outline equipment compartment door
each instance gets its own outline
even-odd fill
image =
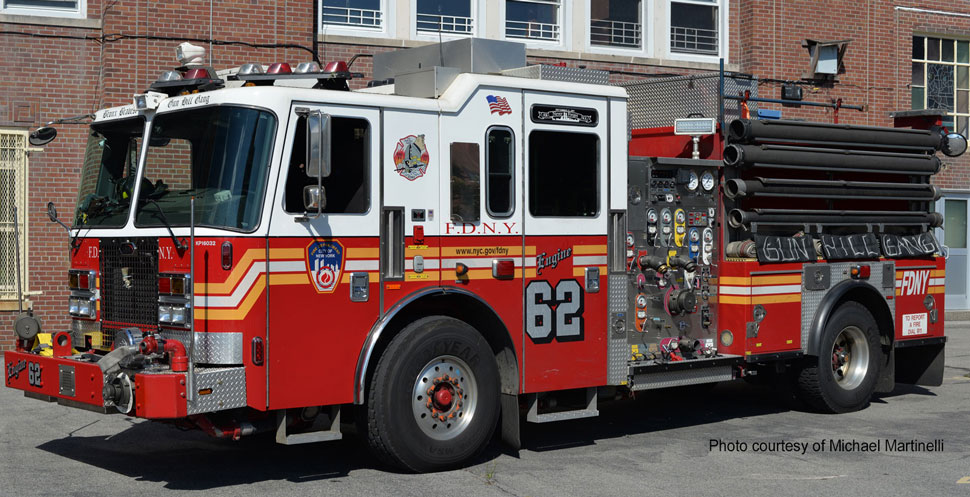
[[[380,114],[378,109],[295,103],[289,117],[285,141],[282,146],[282,165],[276,187],[267,257],[269,312],[266,361],[268,367],[269,409],[348,403],[353,401],[355,367],[365,338],[379,315],[379,160]],[[317,184],[317,178],[306,175],[306,110],[318,110],[330,115],[332,172],[323,182],[325,201],[323,215],[316,217],[316,209],[308,213],[303,204],[303,187]]]
[[[605,385],[607,368],[606,292],[607,239],[609,212],[607,201],[608,176],[609,114],[606,98],[584,98],[529,91],[525,95],[525,175],[525,241],[527,266],[535,270],[527,272],[524,293],[524,356],[523,393]]]

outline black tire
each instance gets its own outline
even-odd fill
[[[460,320],[443,316],[431,316],[415,321],[402,330],[389,344],[377,364],[369,385],[366,409],[367,437],[369,445],[382,461],[409,471],[422,472],[438,471],[454,467],[476,456],[489,442],[498,421],[500,384],[497,367],[490,346],[475,329]],[[428,404],[426,413],[420,403],[440,399],[438,390],[448,390],[449,404]],[[418,402],[416,393],[425,386],[436,392]],[[428,420],[447,415],[440,425]],[[442,370],[440,374],[432,372],[439,364]],[[422,382],[428,378],[428,373],[434,376],[431,382]],[[446,412],[442,406],[450,406]]]
[[[882,356],[878,326],[868,309],[859,303],[850,301],[840,305],[826,323],[821,339],[819,357],[809,357],[795,376],[797,396],[809,406],[821,412],[838,413],[852,412],[867,406],[875,389],[880,370]]]

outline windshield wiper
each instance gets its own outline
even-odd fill
[[[155,205],[157,209],[159,218],[167,229],[177,250],[181,252],[188,248],[186,245],[175,236],[173,231],[165,216],[163,209],[158,202],[153,199],[145,199],[145,203],[150,203]]]

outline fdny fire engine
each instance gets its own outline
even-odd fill
[[[512,446],[519,443],[520,420],[536,423],[596,416],[598,397],[768,375],[789,379],[808,406],[825,412],[853,412],[896,383],[940,385],[943,371],[945,262],[933,231],[942,220],[930,207],[941,193],[929,180],[943,165],[936,151],[959,156],[967,142],[937,126],[886,128],[746,118],[756,100],[742,104],[725,96],[757,93],[757,80],[734,73],[651,79],[621,87],[608,85],[606,72],[526,63],[523,44],[471,39],[374,56],[374,83],[349,92],[347,64],[248,64],[222,74],[197,63],[189,46],[180,52],[182,67],[169,71],[129,105],[98,110],[90,124],[76,207],[66,224],[49,208],[50,217],[70,230],[69,330],[46,330],[28,313],[16,321],[17,349],[4,354],[6,385],[48,402],[201,428],[215,437],[237,438],[267,429],[285,444],[340,439],[342,424],[357,419],[360,433],[383,460],[411,471],[433,471],[463,463],[483,448],[497,429]],[[37,144],[54,138],[51,127],[33,134]]]

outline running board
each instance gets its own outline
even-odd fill
[[[321,413],[317,415],[309,429],[298,433],[287,434],[287,426],[291,418],[287,410],[280,411],[277,416],[276,442],[280,444],[291,445],[339,440],[343,437],[340,431],[340,406],[329,406],[323,408]]]
[[[542,423],[585,418],[594,417],[600,415],[597,406],[597,387],[586,388],[586,408],[539,413],[539,394],[528,394],[529,408],[526,421],[534,423]]]
[[[629,388],[634,391],[676,387],[733,380],[738,367],[743,361],[742,356],[733,356],[725,355],[714,358],[658,364],[631,367],[631,377],[629,383]]]

